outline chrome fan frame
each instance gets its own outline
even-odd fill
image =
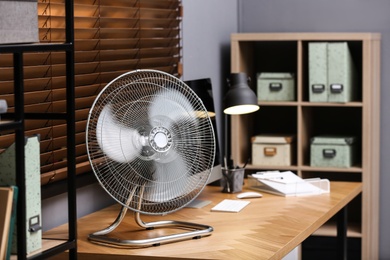
[[[186,84],[170,74],[155,70],[135,70],[121,75],[106,85],[96,98],[90,110],[87,123],[86,140],[88,155],[93,171],[100,184],[122,207],[117,219],[108,227],[89,235],[89,240],[96,243],[119,247],[142,247],[151,246],[210,235],[213,230],[211,226],[179,221],[161,221],[146,223],[141,220],[140,214],[157,215],[164,215],[178,210],[186,206],[197,197],[206,185],[214,163],[215,145],[213,126],[202,101]],[[135,221],[139,226],[148,230],[157,227],[175,227],[190,231],[152,238],[123,240],[106,236],[121,223],[128,209],[135,211]]]

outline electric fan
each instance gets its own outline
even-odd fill
[[[122,207],[115,221],[105,229],[90,234],[88,238],[92,242],[119,247],[143,247],[210,235],[213,230],[210,226],[188,222],[176,221],[159,221],[146,223],[141,220],[141,214],[152,215],[165,215],[183,208],[198,196],[205,186],[213,166],[215,149],[215,138],[211,121],[201,100],[186,84],[170,74],[155,70],[136,70],[122,75],[110,82],[98,95],[89,112],[86,134],[87,151],[93,171],[100,184]],[[135,222],[142,228],[147,230],[155,228],[173,227],[185,231],[177,234],[173,234],[144,239],[120,239],[106,236],[121,223],[128,209],[135,211]]]

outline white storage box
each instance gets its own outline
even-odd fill
[[[39,41],[38,25],[38,21],[37,0],[0,0],[0,44],[23,43],[30,43]]]
[[[290,166],[292,163],[292,145],[294,137],[290,135],[277,136],[279,135],[258,135],[253,137],[252,138],[252,164],[255,165],[286,166]]]
[[[263,101],[291,101],[295,100],[295,89],[294,78],[292,73],[259,73],[257,76],[257,92],[258,100]]]

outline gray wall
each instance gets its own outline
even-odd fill
[[[220,146],[224,139],[222,128],[223,121],[222,114],[222,98],[225,92],[226,84],[226,79],[229,75],[230,67],[230,34],[237,31],[238,27],[237,6],[237,0],[183,0],[184,13],[183,18],[183,80],[190,80],[202,78],[211,78],[213,89],[213,94],[215,101],[215,105],[218,109],[217,114],[218,133]]]
[[[390,153],[390,115],[386,112],[390,110],[390,73],[387,73],[390,69],[390,1],[386,0],[374,0],[370,1],[364,0],[284,0],[239,0],[239,32],[378,32],[382,34],[381,58],[382,56],[381,69],[381,182],[380,193],[381,197],[380,206],[380,259],[390,259],[390,225],[389,221],[390,217],[390,189],[386,188],[390,181],[390,161],[388,157]]]

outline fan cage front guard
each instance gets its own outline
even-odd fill
[[[93,114],[94,110],[102,111],[101,104],[102,101],[106,107],[106,102],[111,102],[105,100],[106,92],[110,93],[114,92],[117,97],[117,89],[110,90],[111,85],[118,85],[116,81],[124,77],[134,77],[138,80],[145,75],[149,76],[153,74],[153,78],[160,76],[174,85],[177,84],[180,88],[184,87],[186,92],[191,94],[191,98],[195,97],[195,102],[200,102],[200,106],[205,112],[206,120],[202,119],[202,123],[207,122],[206,128],[209,124],[210,129],[204,130],[202,125],[202,131],[210,131],[206,133],[213,139],[213,144],[204,143],[206,149],[212,149],[211,158],[207,158],[204,151],[201,152],[200,158],[207,162],[210,167],[208,171],[207,179],[204,178],[196,184],[196,187],[192,187],[191,191],[180,197],[183,202],[176,202],[176,204],[183,204],[179,207],[163,212],[145,212],[143,208],[143,194],[147,188],[145,188],[145,184],[140,184],[130,190],[120,198],[105,186],[98,174],[99,170],[95,170],[95,166],[104,164],[99,156],[95,157],[95,152],[90,151],[91,145],[96,146],[96,140],[91,141],[89,136],[87,136],[88,152],[89,158],[95,174],[103,188],[116,200],[123,205],[115,221],[108,227],[99,231],[89,234],[88,239],[92,242],[114,247],[135,248],[153,246],[189,239],[195,239],[210,235],[213,230],[211,226],[187,222],[177,221],[161,221],[145,223],[141,219],[141,213],[156,215],[166,214],[177,210],[183,207],[192,201],[203,189],[209,176],[213,164],[215,149],[214,134],[210,120],[204,107],[202,102],[190,88],[178,79],[167,73],[153,70],[137,70],[137,71],[126,73],[113,80],[99,94],[92,107],[88,118],[87,129],[96,127],[97,121]],[[187,231],[184,232],[152,238],[142,239],[119,239],[106,236],[118,227],[124,218],[128,209],[135,210],[135,222],[142,228],[148,230],[156,228],[176,228]],[[207,171],[204,168],[202,175]],[[203,165],[206,164],[202,161]]]

